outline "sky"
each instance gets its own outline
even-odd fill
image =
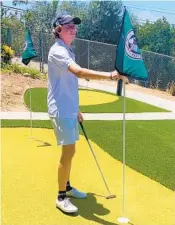
[[[166,17],[169,23],[174,24],[175,24],[175,1],[141,1],[143,0],[137,1],[131,1],[127,0],[129,1],[122,1],[124,5],[126,5],[130,11],[131,11],[139,18],[137,19],[144,20],[149,19],[150,21],[154,21],[158,19],[159,18]],[[162,12],[154,12],[156,11],[161,11]],[[156,10],[155,11],[151,11],[154,10]],[[138,8],[140,9],[135,9]]]
[[[135,15],[136,15],[139,21],[142,22],[145,20],[149,19],[150,21],[154,21],[158,19],[159,18],[166,17],[169,23],[171,24],[175,24],[175,0],[169,1],[155,1],[147,0],[149,1],[136,0],[138,1],[126,0],[128,1],[123,0],[123,5],[126,5],[129,10]],[[12,1],[8,0],[10,1],[3,0],[3,4],[6,5],[12,6]],[[19,5],[16,7],[21,8],[25,8],[25,6],[21,6]],[[157,11],[162,11],[160,12],[155,12]],[[33,0],[29,0],[31,1]]]

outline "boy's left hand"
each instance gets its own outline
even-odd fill
[[[78,112],[78,119],[77,117],[78,121],[79,122],[83,122],[83,120],[84,120],[82,115],[81,112]]]

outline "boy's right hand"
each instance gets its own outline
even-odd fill
[[[117,70],[113,70],[115,71],[111,72],[111,79],[114,80],[121,80],[119,79],[123,80],[124,83],[127,84],[129,83],[129,79],[125,76],[121,75],[120,74]]]

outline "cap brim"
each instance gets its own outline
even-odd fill
[[[81,19],[77,17],[74,17],[72,21],[74,22],[72,23],[79,25],[77,24],[81,24]]]

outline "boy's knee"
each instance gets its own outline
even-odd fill
[[[72,159],[75,153],[75,146],[73,145],[65,145],[67,146],[63,146],[61,158],[63,160],[67,160],[68,161]]]

